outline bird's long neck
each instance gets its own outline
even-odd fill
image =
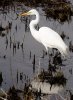
[[[36,19],[31,21],[30,24],[30,30],[32,31],[34,31],[32,30],[37,31],[35,28],[36,24],[37,25],[39,21],[39,13],[37,12],[33,15],[36,15]]]
[[[30,30],[32,35],[35,39],[39,41],[39,31],[35,29],[35,26],[38,24],[39,20],[39,13],[37,12],[34,14],[36,15],[36,19],[31,21],[30,24]]]

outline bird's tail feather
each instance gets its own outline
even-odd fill
[[[70,57],[69,52],[69,48],[67,47],[63,50],[59,48],[58,49],[62,55],[64,57],[68,57],[69,58]]]
[[[70,58],[70,54],[69,49],[67,46],[65,54],[67,58]]]

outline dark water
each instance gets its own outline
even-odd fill
[[[39,57],[43,55],[43,50],[45,50],[44,46],[39,43],[35,40],[34,39],[31,35],[29,29],[29,24],[30,20],[35,18],[34,16],[24,17],[23,18],[19,17],[17,19],[17,14],[21,12],[25,11],[26,8],[27,10],[32,9],[31,8],[24,5],[25,4],[20,4],[16,3],[16,6],[12,8],[12,7],[7,8],[6,13],[0,12],[0,25],[5,28],[9,26],[7,25],[11,25],[10,29],[7,32],[7,28],[5,31],[0,32],[1,36],[0,37],[0,72],[2,72],[3,80],[2,84],[1,88],[2,87],[6,90],[10,87],[14,85],[17,88],[21,88],[23,89],[25,81],[26,83],[34,74],[34,70],[36,71],[37,71],[37,67],[39,63]],[[43,25],[51,28],[60,34],[63,32],[69,37],[69,40],[67,38],[65,41],[67,45],[69,45],[69,41],[71,41],[73,42],[73,16],[70,23],[66,22],[64,24],[60,24],[59,22],[52,19],[51,20],[47,19],[47,21],[45,15],[44,17],[44,12],[43,12],[41,7],[37,7],[38,12],[39,10],[40,16],[40,20],[39,27],[42,27]],[[73,66],[73,54],[71,51],[70,56],[71,54],[71,58],[66,60],[67,61],[63,61],[63,65],[64,64],[67,66],[62,66],[62,69],[67,79],[68,79],[66,88],[69,89],[73,90],[73,74],[70,73],[69,70],[73,69],[72,64]],[[41,59],[41,67],[45,69],[49,68],[48,67],[48,56],[47,56],[43,59]],[[36,65],[35,70],[32,63],[34,60],[34,54],[35,56],[35,63]]]

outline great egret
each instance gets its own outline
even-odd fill
[[[66,55],[67,55],[68,47],[67,46],[62,39],[58,33],[48,27],[41,27],[39,30],[39,31],[35,29],[35,27],[38,23],[40,18],[39,15],[38,11],[34,9],[33,9],[29,11],[28,12],[19,14],[19,16],[23,16],[32,15],[36,15],[36,19],[31,21],[30,24],[30,30],[32,35],[36,40],[44,45],[47,51],[48,51],[48,46],[50,48],[54,48],[58,49],[63,56]]]

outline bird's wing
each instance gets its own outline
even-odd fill
[[[51,29],[46,27],[43,27],[39,29],[40,39],[43,45],[47,46],[51,48],[58,48],[56,47],[60,45],[63,44],[63,40],[61,38],[58,33],[57,33]]]

